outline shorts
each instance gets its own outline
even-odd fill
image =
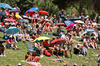
[[[68,51],[69,50],[72,50],[72,46],[67,46]]]
[[[50,23],[46,23],[45,26],[46,27],[50,27]]]
[[[6,48],[10,49],[11,48],[11,44],[7,44],[6,47]]]

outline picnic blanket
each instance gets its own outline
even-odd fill
[[[43,66],[38,62],[28,62],[25,60],[21,60],[21,62],[23,62],[27,63],[32,66]]]
[[[68,62],[58,58],[50,58],[48,57],[46,58],[55,62],[62,62],[66,63]]]

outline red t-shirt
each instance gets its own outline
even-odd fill
[[[43,43],[44,46],[48,47],[49,45],[49,43],[45,41]]]

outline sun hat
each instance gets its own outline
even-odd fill
[[[40,40],[36,39],[36,42]]]

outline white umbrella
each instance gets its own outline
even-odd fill
[[[80,20],[76,20],[73,22],[78,23],[84,23],[84,22]]]

